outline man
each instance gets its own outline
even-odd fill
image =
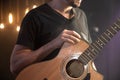
[[[64,42],[69,42],[67,43],[75,44],[79,42],[81,38],[85,39],[86,41],[91,42],[91,41],[87,26],[87,22],[86,17],[83,11],[78,8],[76,8],[80,6],[81,0],[53,0],[49,2],[40,6],[35,9],[31,10],[25,17],[22,22],[21,27],[16,44],[14,48],[13,52],[11,56],[11,62],[10,66],[11,68],[11,72],[16,75],[24,68],[34,63],[41,61],[49,60],[55,57],[58,53]]]

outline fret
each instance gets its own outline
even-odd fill
[[[87,63],[94,58],[96,58],[94,57],[98,54],[94,52],[91,51],[94,50],[89,48],[82,54],[81,55],[79,59],[82,59],[82,62],[86,64]]]
[[[119,28],[120,30],[120,25],[116,24],[118,23],[113,23]]]
[[[92,57],[96,56],[96,53],[95,52],[91,52],[93,51],[89,49],[91,48],[89,48],[87,49],[88,53],[87,55],[90,55]]]
[[[86,54],[89,56],[90,60],[93,58],[90,53]]]
[[[89,46],[88,51],[89,51],[95,56],[97,53],[94,48],[90,47]]]
[[[114,36],[114,34],[107,29],[108,33],[106,34]]]
[[[93,54],[88,50],[86,50],[87,55],[86,53],[86,55],[92,57],[93,59],[94,55],[90,55]]]
[[[85,60],[86,59],[88,62],[90,60],[88,56],[87,55],[86,56],[84,52],[81,56],[83,56]]]
[[[112,38],[108,37],[107,33],[108,34],[110,33],[104,32],[102,35],[102,36],[107,42],[110,41],[110,40]]]
[[[89,60],[93,58],[90,54],[92,54],[87,50],[83,53],[89,57]]]
[[[101,42],[98,40],[94,43],[97,43],[98,46],[102,48],[103,48],[102,44],[98,42]]]
[[[105,35],[106,36],[103,32],[102,36],[99,37],[100,41],[105,45],[108,41],[105,41],[107,40],[102,37],[103,36]]]
[[[85,56],[85,51],[82,55],[81,53],[81,57],[85,60],[88,61],[89,60],[87,56],[86,54]]]
[[[109,40],[116,34],[116,30],[115,32],[112,28],[113,27],[109,28],[106,32],[107,35],[105,36],[109,36]]]
[[[113,35],[112,37],[111,35],[111,39],[117,32],[111,28],[116,25],[112,25],[109,29],[109,33],[110,31]]]
[[[95,53],[99,53],[99,52],[91,43],[90,47],[94,50],[91,50],[97,52]]]
[[[80,55],[78,59],[80,59],[80,61],[85,62],[86,61],[84,57],[85,56]]]
[[[104,37],[103,36],[102,34],[101,37],[102,38],[107,42],[109,41]]]
[[[120,30],[120,26],[116,23],[114,23],[112,27],[118,32]]]
[[[113,28],[115,27],[111,27],[116,33],[118,32],[115,28],[117,27]]]
[[[104,33],[107,37],[107,39],[108,37],[110,41],[111,37],[110,37],[112,33],[108,30],[107,31],[109,32]]]
[[[94,43],[93,44],[100,52],[101,49]]]
[[[98,39],[101,43],[101,44],[105,45],[104,41],[102,41],[99,37]]]
[[[88,63],[88,61],[85,56],[84,54],[85,53],[81,54],[79,58],[77,59],[83,62],[84,64]]]
[[[87,64],[87,62],[84,58],[84,56],[79,56],[78,60],[80,60],[83,64]]]

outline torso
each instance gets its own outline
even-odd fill
[[[33,43],[30,44],[33,44],[33,50],[35,50],[42,46],[46,44],[55,38],[65,29],[74,30],[80,34],[81,34],[82,30],[81,26],[85,28],[86,30],[86,26],[85,23],[80,23],[80,21],[84,21],[84,15],[83,17],[80,13],[81,17],[80,15],[79,18],[77,16],[77,20],[75,16],[74,16],[69,19],[65,17],[56,11],[51,8],[48,4],[45,4],[33,10],[29,13],[28,17],[29,19],[29,16],[33,18],[34,20],[34,22],[32,22],[36,25],[32,26],[36,29],[32,29],[34,33],[33,36],[35,38],[33,42],[32,40]],[[57,49],[55,50],[43,60],[48,60],[54,58],[58,53],[60,49]],[[35,13],[33,14],[31,16],[31,13]],[[83,31],[83,32],[87,34],[87,33]]]

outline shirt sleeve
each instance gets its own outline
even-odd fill
[[[89,30],[88,26],[87,17],[84,11],[79,8],[76,8],[75,10],[75,14],[77,17],[80,24],[80,27],[79,27],[81,31],[81,36],[82,34],[83,40],[84,38],[87,42],[92,43],[92,42]]]
[[[86,14],[83,12],[84,17],[85,21],[86,28],[88,35],[87,33],[87,38],[89,43],[92,43],[92,38],[91,40],[90,32],[88,27],[88,23]]]
[[[34,47],[35,42],[34,44],[35,40],[36,34],[36,25],[34,20],[34,16],[33,13],[28,13],[24,18],[21,24],[20,33],[19,31],[18,37],[16,43],[17,44],[25,46],[31,49],[35,48]]]

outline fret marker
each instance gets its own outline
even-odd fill
[[[110,35],[110,33],[107,34]]]

